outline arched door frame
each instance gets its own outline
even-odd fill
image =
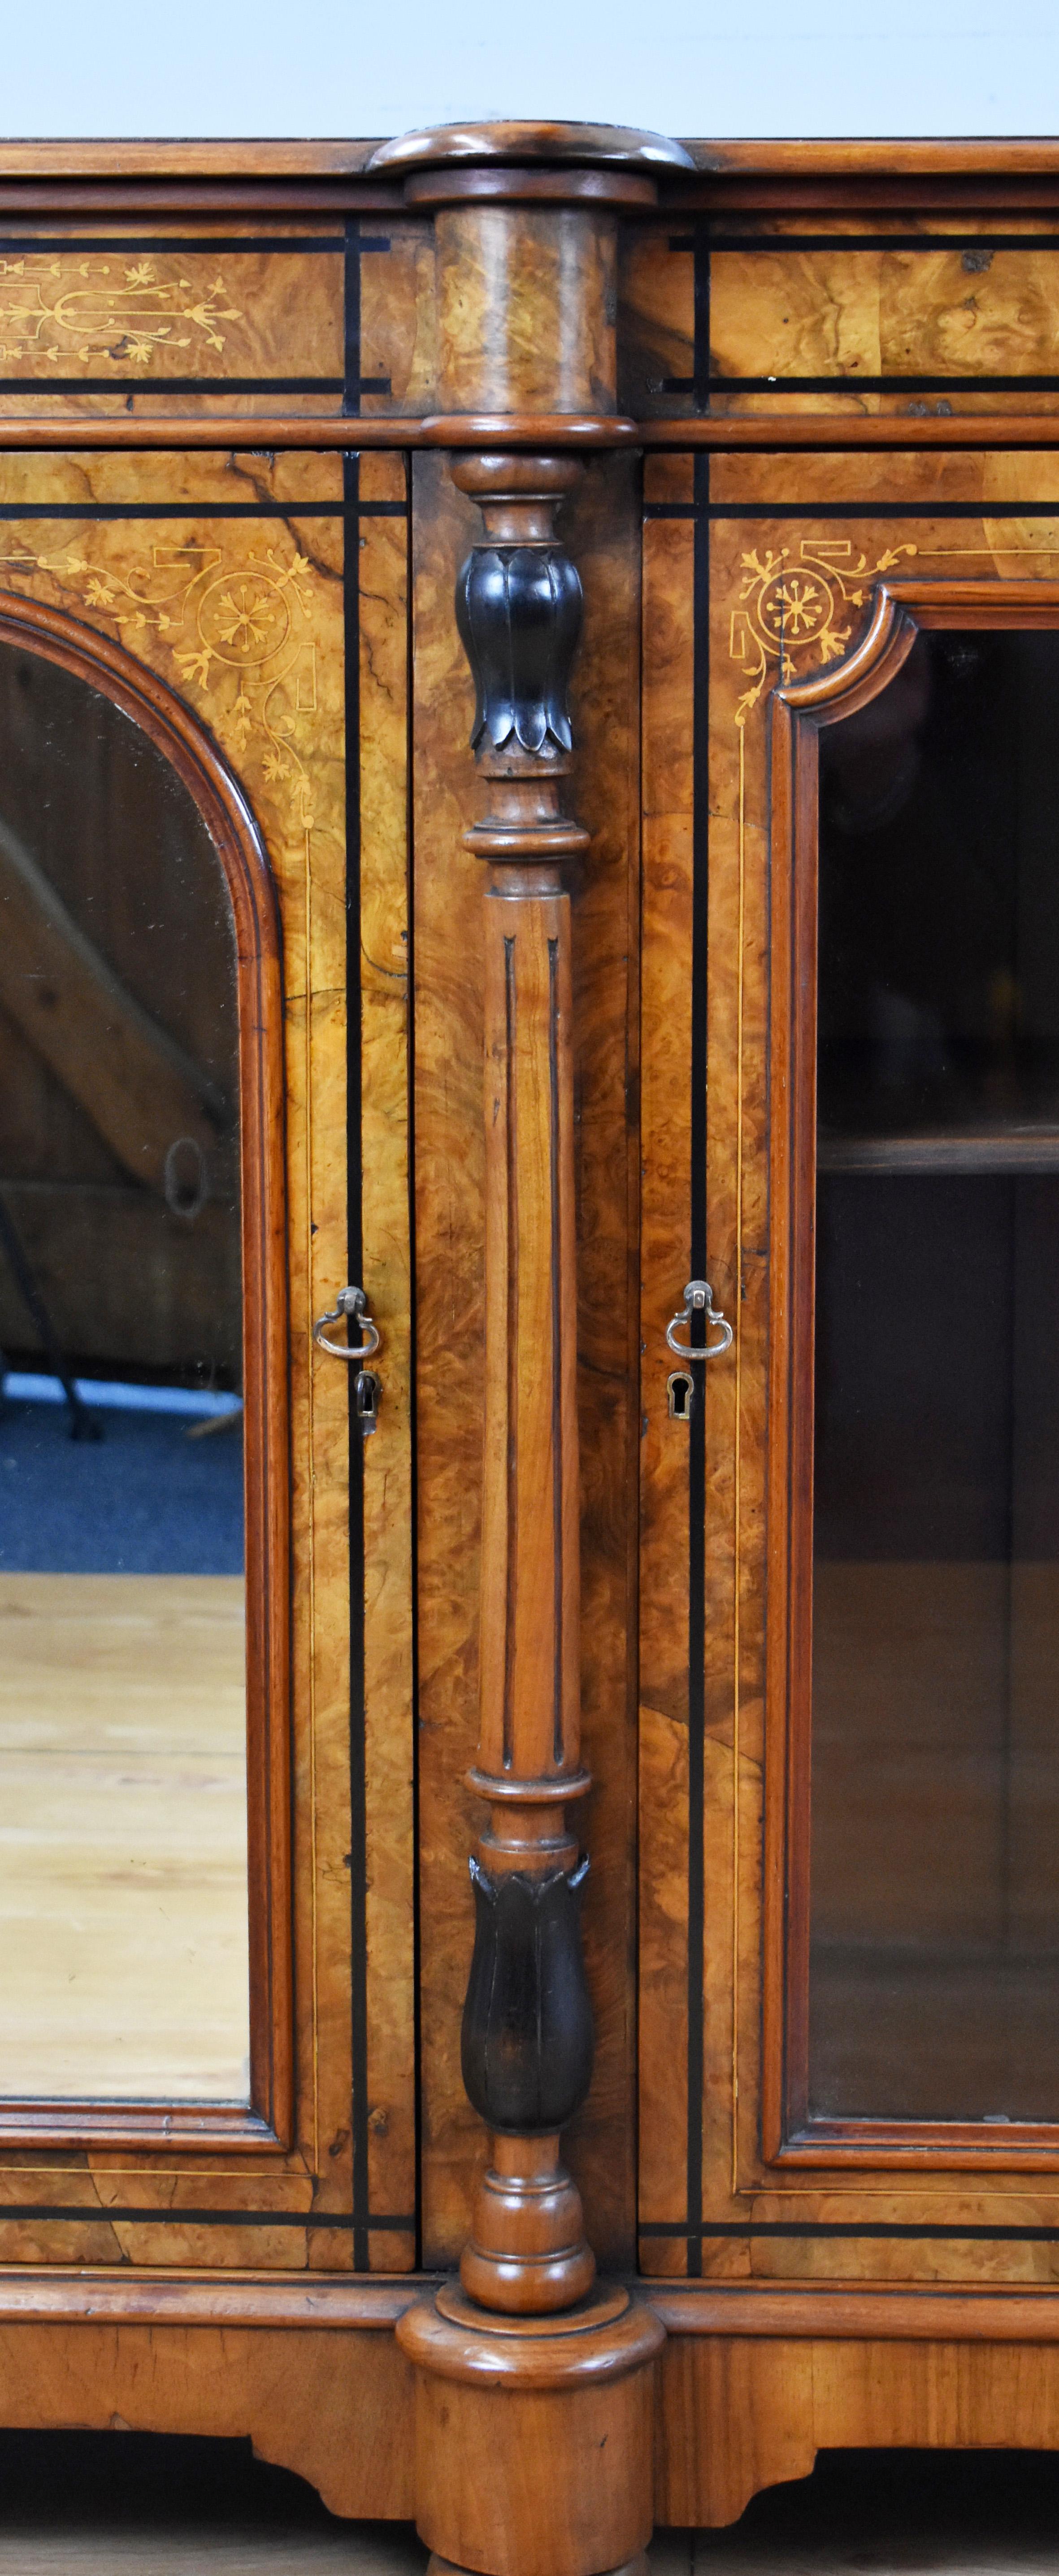
[[[142,730],[179,776],[201,815],[224,870],[235,923],[238,993],[246,1542],[248,1866],[250,1997],[250,2104],[0,2102],[0,2145],[177,2145],[276,2150],[289,2142],[293,2100],[290,1763],[290,1474],[281,932],[276,890],[263,841],[241,787],[209,734],[186,704],[164,682],[121,646],[60,611],[9,593],[0,593],[0,642],[49,660],[109,698]]]

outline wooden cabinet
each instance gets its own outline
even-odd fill
[[[347,2514],[416,2516],[439,2561],[492,2576],[601,2576],[637,2561],[652,2522],[721,2522],[828,2444],[1048,2445],[1059,2439],[1055,1844],[1059,1523],[1053,1289],[1059,1218],[1059,864],[1051,778],[1059,677],[1059,493],[1051,450],[1059,160],[1050,146],[689,147],[600,128],[494,127],[337,147],[5,147],[0,305],[0,1324],[6,1401],[0,1424],[0,2031],[1,2420],[247,2433]],[[107,1410],[171,1428],[88,1441]]]

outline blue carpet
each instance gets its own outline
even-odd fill
[[[0,1571],[239,1575],[244,1569],[241,1427],[219,1428],[202,1437],[191,1437],[187,1415],[108,1407],[97,1411],[100,1439],[71,1441],[65,1405],[9,1398],[0,1400]]]

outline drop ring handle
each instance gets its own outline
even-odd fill
[[[362,1363],[380,1347],[380,1332],[367,1311],[368,1300],[365,1290],[358,1286],[346,1286],[339,1291],[334,1308],[327,1311],[314,1322],[312,1329],[313,1340],[321,1349],[347,1362]],[[324,1327],[340,1322],[343,1318],[358,1325],[364,1337],[358,1347],[351,1340],[341,1344],[328,1338]]]
[[[684,1289],[684,1308],[672,1320],[666,1330],[666,1343],[681,1359],[701,1362],[720,1357],[733,1342],[733,1327],[713,1305],[712,1288],[707,1281],[691,1281]],[[682,1342],[677,1338],[678,1328],[690,1322],[692,1313],[703,1313],[706,1326],[716,1326],[722,1338],[710,1344],[694,1345]]]

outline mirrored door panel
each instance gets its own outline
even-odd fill
[[[238,1002],[234,921],[224,867],[195,800],[163,753],[112,699],[57,663],[7,642],[0,657],[0,2097],[247,2104],[250,2092]]]

